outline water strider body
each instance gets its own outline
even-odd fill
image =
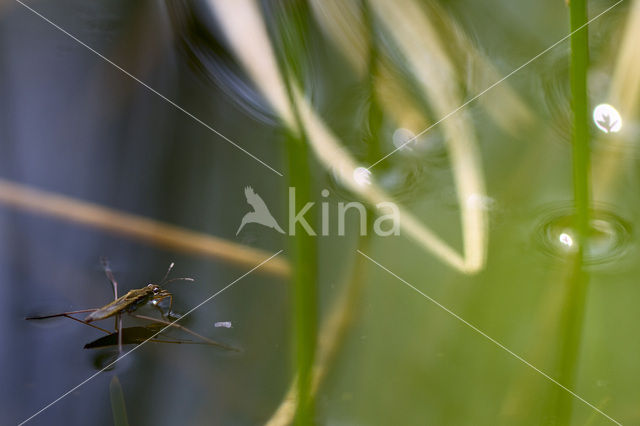
[[[143,288],[130,290],[124,295],[118,298],[106,305],[90,313],[83,321],[89,322],[106,319],[124,312],[130,313],[135,311],[140,307],[150,302],[155,306],[163,299],[170,298],[170,303],[168,313],[171,314],[172,298],[172,294],[159,286],[154,284],[149,284]]]

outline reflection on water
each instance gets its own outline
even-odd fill
[[[567,250],[571,250],[574,248],[574,244],[573,237],[569,234],[565,232],[562,232],[559,237],[558,239],[561,244],[567,248]]]
[[[234,60],[217,29],[215,22],[206,1],[187,2],[183,1],[167,1],[168,17],[178,41],[178,46],[188,59],[187,64],[202,78],[213,83],[248,114],[253,118],[270,125],[275,125],[277,120],[266,102],[246,79],[240,67]]]
[[[411,161],[418,162],[432,169],[440,169],[449,167],[449,157],[446,144],[445,139],[440,128],[433,128],[416,138],[415,134],[410,130],[403,128],[399,128],[394,131],[392,136],[393,146],[399,149],[399,155],[406,157],[402,162]],[[395,167],[401,167],[399,163]]]
[[[386,193],[390,195],[392,199],[401,202],[410,202],[418,197],[424,196],[431,186],[428,167],[416,162],[407,162],[396,164],[391,168],[376,167],[370,171],[363,167],[356,169],[353,175],[354,180],[360,185],[369,185],[373,178],[377,184],[384,189]],[[327,185],[331,188],[331,192],[342,199],[346,200],[355,199],[353,194],[349,190],[347,184],[343,183],[337,172],[327,173]]]
[[[371,171],[364,167],[359,167],[354,170],[353,174],[353,178],[356,183],[360,186],[372,185],[371,184],[372,175]]]
[[[605,151],[619,152],[627,156],[640,157],[640,146],[637,141],[640,136],[640,125],[637,117],[630,119],[623,119],[615,106],[602,102],[612,97],[611,91],[613,86],[611,63],[595,64],[589,72],[589,87],[588,92],[589,102],[593,109],[592,113],[591,144],[594,149]],[[548,109],[550,123],[555,133],[563,142],[570,143],[572,130],[568,57],[561,57],[552,62],[542,77],[542,83],[544,90],[544,99]]]
[[[599,129],[605,133],[616,133],[620,131],[622,127],[622,118],[616,109],[612,106],[608,104],[598,104],[593,111],[593,121]]]
[[[116,364],[113,363],[118,359],[119,355],[118,350],[101,350],[103,351],[98,351],[93,354],[93,362],[94,368],[98,371],[103,370],[108,371],[112,371],[116,369]],[[122,371],[126,369],[126,366],[120,364],[123,360],[118,361],[117,367],[118,371]]]
[[[618,263],[622,260],[631,247],[632,235],[632,228],[629,223],[605,208],[599,208],[591,211],[589,232],[584,253],[584,261],[586,265],[603,265],[610,264],[610,268],[616,268]],[[556,258],[565,259],[571,254],[577,252],[576,219],[574,210],[570,207],[548,208],[535,230],[534,237],[543,253]]]

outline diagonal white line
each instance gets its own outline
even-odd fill
[[[248,275],[280,254],[284,250],[280,250],[233,281],[212,295],[177,319],[172,322],[132,349],[120,356],[112,362],[77,385],[72,388],[50,403],[45,406],[23,421],[17,426],[21,426],[28,422],[82,386],[106,370],[112,367],[116,363],[141,347],[149,341],[153,339],[173,325],[193,312],[223,292]]]
[[[535,371],[573,396],[617,425],[622,426],[619,422],[614,419],[559,382],[520,356],[515,353],[495,339],[491,337],[481,330],[458,315],[402,278],[361,251],[355,250],[360,254],[397,279],[421,295],[428,300],[436,305],[455,318],[511,355]]]
[[[447,114],[431,125],[426,128],[386,155],[368,167],[367,170],[369,170],[395,153],[427,132],[431,129],[458,112],[465,107],[497,86],[513,75],[521,70],[563,42],[569,38],[574,34],[587,26],[597,19],[604,15],[623,2],[625,0],[620,0],[588,21],[584,24],[541,52],[512,71],[508,74],[491,85],[452,111]]]
[[[229,143],[278,175],[282,177],[284,175],[278,171],[218,131],[179,105],[121,67],[67,31],[20,0],[14,0],[18,3],[60,31],[117,69],[168,103]]]

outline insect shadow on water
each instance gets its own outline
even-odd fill
[[[141,288],[129,290],[126,294],[118,297],[118,284],[112,272],[107,259],[103,258],[101,260],[105,273],[113,288],[114,297],[113,301],[99,308],[84,309],[41,316],[27,317],[26,320],[40,320],[58,317],[65,317],[97,329],[107,334],[107,335],[85,345],[85,348],[96,348],[117,345],[119,353],[122,353],[123,344],[140,344],[148,340],[153,342],[187,344],[204,344],[219,347],[228,350],[239,352],[240,350],[231,346],[210,339],[175,322],[180,316],[172,312],[173,294],[161,287],[169,283],[177,281],[195,281],[191,278],[168,278],[175,263],[171,263],[162,280],[157,284],[149,284]],[[156,334],[170,327],[177,328],[200,339],[196,341],[178,339],[155,339]],[[123,328],[123,313],[140,320],[150,321],[149,325],[143,327],[137,326]],[[138,309],[149,304],[160,312],[161,318],[144,315],[136,313]],[[111,332],[92,323],[114,317],[115,319],[115,331]],[[164,310],[159,302],[169,299],[168,309]],[[74,316],[82,313],[89,313],[83,320]]]

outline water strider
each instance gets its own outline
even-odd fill
[[[99,308],[87,309],[65,312],[43,316],[27,317],[26,320],[37,320],[58,317],[66,317],[100,330],[110,335],[90,343],[84,347],[96,347],[95,343],[110,337],[116,337],[119,350],[121,353],[123,343],[141,343],[146,339],[140,339],[139,327],[122,328],[122,314],[127,314],[133,317],[155,323],[149,326],[149,330],[153,330],[153,326],[176,327],[200,339],[201,343],[184,340],[168,340],[150,339],[155,342],[176,343],[199,343],[217,346],[228,350],[239,351],[236,348],[214,341],[170,320],[179,317],[172,312],[173,294],[160,286],[176,281],[195,281],[191,278],[181,278],[167,279],[175,263],[170,265],[160,284],[150,284],[141,288],[131,290],[118,298],[118,285],[105,258],[101,260],[107,277],[112,284],[115,300]],[[160,311],[162,318],[156,318],[134,313],[138,308],[150,304]],[[115,334],[93,324],[91,322],[107,319],[115,316]],[[166,312],[160,307],[159,302],[169,298],[169,306]],[[75,318],[72,314],[89,313],[84,319]],[[135,338],[123,340],[123,336],[133,336],[136,328]],[[156,332],[149,334],[148,339],[154,336]]]
[[[124,312],[131,313],[150,302],[156,307],[160,301],[164,299],[169,298],[171,302],[167,315],[171,315],[172,299],[172,294],[158,285],[153,284],[149,284],[143,288],[130,290],[124,295],[118,298],[106,305],[93,311],[85,317],[84,321],[88,323],[93,321],[106,319],[120,314]]]

